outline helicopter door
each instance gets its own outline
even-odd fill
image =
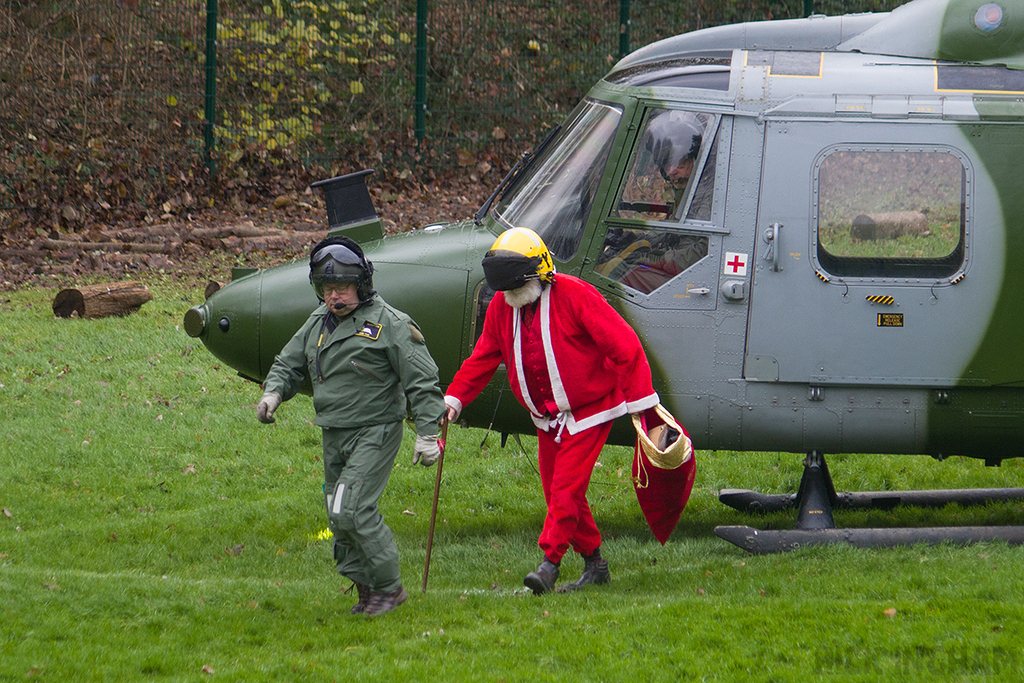
[[[971,149],[959,128],[938,123],[770,121],[766,123],[744,375],[750,381],[809,383],[813,385],[860,384],[947,386],[967,381],[962,375],[981,336],[995,299],[984,283],[964,279],[972,259],[980,257],[970,223],[975,203],[974,167],[965,149]],[[965,316],[976,316],[979,324],[961,324]]]
[[[732,121],[716,114],[652,107],[645,112],[613,205],[605,220],[606,231],[597,233],[602,241],[584,275],[599,287],[614,292],[641,308],[713,310],[717,306],[718,262],[724,229],[722,225],[723,192],[716,193],[716,183],[728,175],[728,158],[718,150],[728,148]]]

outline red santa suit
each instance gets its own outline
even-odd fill
[[[636,333],[590,284],[569,275],[555,274],[553,284],[545,286],[538,301],[518,309],[508,305],[502,292],[498,292],[488,307],[481,336],[449,386],[445,401],[460,410],[478,396],[501,363],[505,364],[513,394],[529,412],[538,429],[539,467],[548,512],[539,543],[547,558],[557,564],[569,547],[584,555],[592,555],[602,541],[585,498],[593,468],[616,417],[653,408],[660,401],[653,389],[649,364]]]

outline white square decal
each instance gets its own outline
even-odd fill
[[[725,252],[725,265],[723,271],[724,275],[741,276],[747,275],[747,265],[748,255],[744,253],[730,252]]]

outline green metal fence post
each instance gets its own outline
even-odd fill
[[[619,45],[619,55],[620,59],[624,57],[629,53],[630,31],[630,0],[620,0],[620,7]]]
[[[205,119],[203,129],[205,162],[211,177],[215,178],[217,171],[216,162],[213,156],[216,97],[217,47],[217,30],[218,8],[217,0],[207,0],[207,16],[205,56],[206,60],[205,85]]]
[[[422,142],[425,136],[426,88],[427,46],[427,12],[428,0],[417,0],[417,28],[416,49],[414,118],[417,143]]]
[[[804,0],[804,17],[810,17],[814,12],[814,0]]]

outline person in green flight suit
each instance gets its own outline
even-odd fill
[[[403,421],[411,412],[417,431],[413,462],[431,466],[439,459],[438,427],[445,410],[436,367],[418,325],[407,315],[389,305],[373,291],[372,266],[357,243],[341,235],[322,240],[310,252],[310,281],[322,303],[278,354],[264,383],[264,393],[256,408],[259,421],[272,424],[277,406],[295,395],[307,381],[312,383],[316,425],[322,428],[326,503],[338,573],[354,581],[359,598],[351,613],[375,616],[394,609],[409,597],[401,582],[398,548],[378,506],[402,440]]]

